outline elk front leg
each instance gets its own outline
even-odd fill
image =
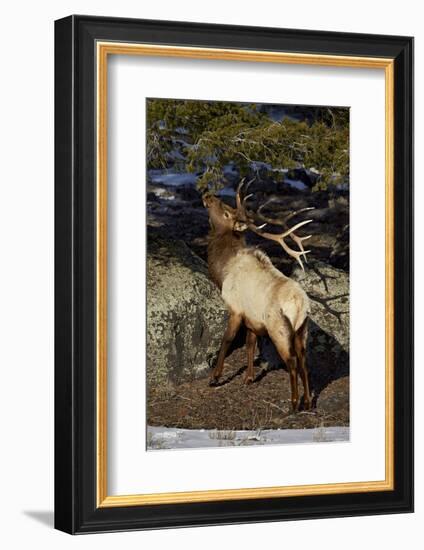
[[[246,343],[247,355],[247,369],[245,374],[244,381],[247,384],[253,382],[254,376],[254,356],[256,347],[256,343],[257,337],[255,333],[249,329],[247,329]]]
[[[242,321],[242,317],[231,312],[228,322],[227,326],[221,345],[216,365],[212,373],[210,382],[215,384],[222,374],[223,369],[224,365],[224,361],[228,350],[237,333]]]

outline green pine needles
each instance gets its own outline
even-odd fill
[[[289,106],[283,106],[285,113],[281,120],[275,121],[269,116],[271,105],[205,101],[159,99],[147,99],[147,155],[148,169],[162,169],[172,167],[177,170],[193,172],[198,175],[197,186],[200,191],[209,190],[216,191],[224,186],[226,182],[224,167],[232,166],[243,178],[259,168],[276,181],[284,181],[292,169],[301,168],[316,174],[314,190],[325,190],[334,185],[342,183],[347,185],[349,180],[349,112],[348,108]]]

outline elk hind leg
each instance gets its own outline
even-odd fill
[[[294,339],[294,346],[298,362],[298,368],[300,376],[301,377],[304,390],[304,410],[310,410],[311,406],[311,398],[310,394],[308,370],[306,364],[306,351],[307,329],[307,320],[306,318],[301,326],[296,332]]]
[[[253,382],[254,376],[254,354],[255,354],[257,335],[251,330],[247,329],[246,343],[247,353],[247,369],[245,374],[244,381],[247,384]]]
[[[224,334],[219,353],[216,365],[212,373],[211,378],[211,384],[216,383],[222,374],[224,366],[224,362],[227,352],[239,329],[242,320],[241,316],[230,312],[230,315],[225,333]]]
[[[297,357],[293,345],[293,339],[288,329],[287,331],[281,331],[275,335],[269,334],[280,356],[286,365],[289,373],[291,389],[291,400],[293,411],[297,412],[299,403],[298,384]]]

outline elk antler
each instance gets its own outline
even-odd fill
[[[252,194],[246,195],[241,200],[241,190],[245,183],[245,177],[240,182],[237,189],[236,196],[236,203],[237,213],[241,221],[248,219],[246,212],[246,202],[248,198],[252,196]],[[246,191],[251,184],[255,179],[251,179],[246,185]]]
[[[244,178],[239,184],[236,195],[237,212],[241,220],[247,221],[248,228],[257,234],[265,238],[279,243],[288,255],[296,259],[303,271],[302,255],[307,264],[306,254],[311,250],[304,250],[302,242],[312,236],[310,235],[301,237],[293,233],[299,228],[311,222],[313,220],[307,220],[300,222],[291,228],[288,227],[287,222],[300,213],[313,209],[313,207],[303,208],[292,212],[283,219],[270,218],[262,214],[262,210],[274,199],[269,200],[260,206],[256,213],[247,209],[246,205],[247,199],[253,195],[251,194],[241,198],[241,190],[244,185]],[[268,224],[282,226],[287,230],[280,234],[275,234],[261,231],[263,227]],[[298,246],[300,250],[294,250],[288,246],[284,239],[289,236]],[[261,226],[257,226],[253,223],[255,220],[264,222]],[[253,181],[252,179],[247,185],[247,188]]]
[[[292,236],[293,232],[305,225],[311,222],[313,220],[307,220],[300,222],[293,227],[284,232],[280,234],[275,234],[261,231],[259,227],[257,227],[253,224],[248,224],[248,227],[257,234],[269,240],[272,240],[279,243],[282,247],[287,253],[289,255],[297,260],[303,271],[304,267],[301,259],[302,255],[307,263],[306,255],[311,251],[309,250],[304,250],[301,242],[311,236],[301,237],[295,236],[296,240],[299,245],[299,251],[294,250],[288,246],[284,239],[288,236]]]
[[[268,224],[281,226],[288,230],[289,228],[287,222],[294,217],[301,213],[314,209],[314,207],[308,207],[299,209],[290,213],[282,219],[278,218],[273,218],[262,215],[262,210],[270,203],[275,199],[270,199],[265,203],[258,208],[256,215],[257,219],[264,222]],[[297,245],[301,251],[304,257],[306,264],[307,262],[306,253],[303,247],[303,241],[309,239],[311,235],[300,237],[293,232],[290,233],[290,237]],[[308,220],[309,222],[313,220]]]

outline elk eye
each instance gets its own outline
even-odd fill
[[[228,219],[231,217],[229,213],[228,212],[224,212],[224,217]]]

